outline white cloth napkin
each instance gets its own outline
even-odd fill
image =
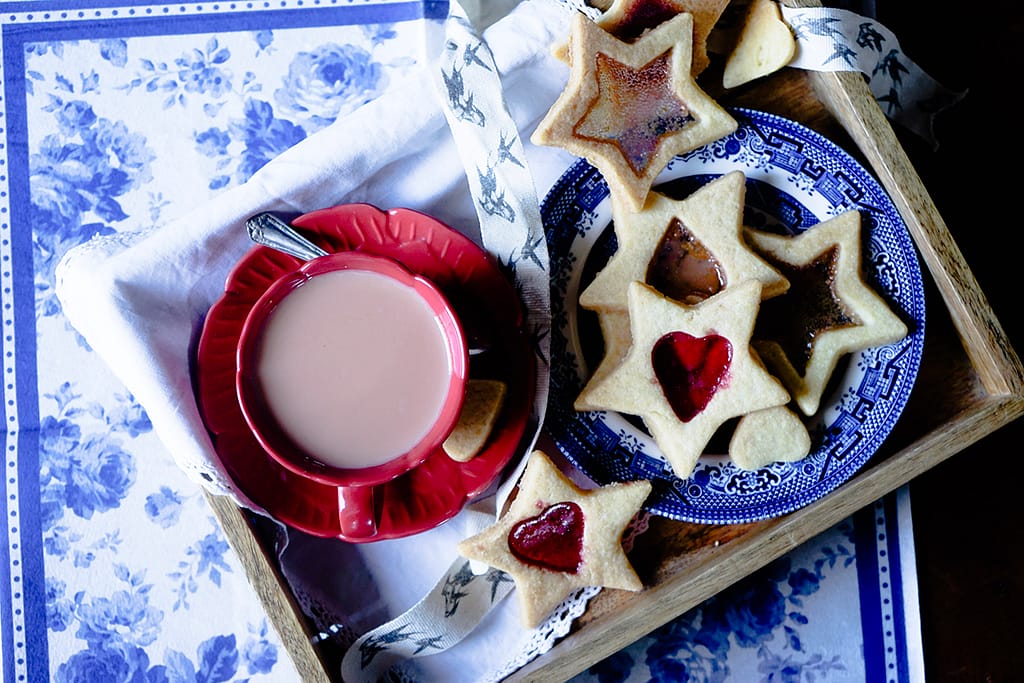
[[[232,481],[216,455],[194,400],[189,362],[205,313],[221,294],[229,270],[252,245],[245,232],[245,219],[264,210],[301,213],[346,202],[366,202],[382,208],[409,207],[431,214],[483,244],[467,175],[439,96],[437,60],[427,56],[420,70],[379,97],[310,137],[266,165],[248,181],[167,224],[95,239],[69,252],[57,269],[57,292],[68,319],[145,408],[160,439],[181,469],[212,493],[232,496],[239,504],[260,510]],[[483,515],[468,509],[442,527],[413,537],[356,546],[311,538],[289,530],[280,559],[284,574],[308,614],[344,625],[346,639],[408,610],[437,587],[456,559],[455,543],[479,528]],[[576,159],[559,149],[530,145],[528,136],[564,87],[569,69],[550,54],[550,46],[568,35],[570,12],[557,0],[524,0],[506,17],[488,27],[485,37],[499,72],[507,107],[517,127],[539,198]],[[468,645],[418,660],[419,673],[427,678],[444,673],[451,680],[481,680],[504,668],[515,668],[547,648],[565,628],[549,626],[539,634],[523,631],[511,601],[505,601],[470,636]],[[439,43],[443,26],[424,21],[424,49]],[[587,595],[562,621],[567,626],[586,604]],[[353,593],[361,596],[359,605],[348,604]]]
[[[346,202],[367,202],[382,208],[406,207],[424,211],[479,240],[477,222],[464,170],[443,114],[429,64],[424,69],[375,100],[311,136],[266,165],[249,180],[165,225],[107,237],[98,237],[68,253],[57,269],[57,293],[68,319],[145,408],[159,437],[182,469],[212,493],[233,495],[241,504],[253,506],[233,484],[215,454],[194,400],[188,359],[206,312],[221,294],[228,271],[252,245],[245,234],[244,219],[261,211],[305,212]],[[506,98],[524,141],[564,86],[568,69],[549,54],[550,44],[568,34],[568,11],[555,1],[527,0],[489,30],[487,37],[506,87]],[[526,154],[540,197],[574,159],[561,151],[527,144]]]

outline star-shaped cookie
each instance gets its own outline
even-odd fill
[[[745,279],[696,306],[686,306],[664,296],[645,284],[633,281],[628,287],[628,310],[632,340],[631,348],[622,362],[601,381],[588,385],[587,405],[641,416],[678,478],[688,477],[709,440],[724,421],[756,411],[789,403],[790,397],[779,381],[770,375],[749,345],[760,302],[760,283]]]
[[[557,468],[543,451],[537,450],[531,454],[515,497],[506,513],[493,525],[460,543],[457,550],[468,559],[480,561],[510,574],[516,584],[522,622],[528,629],[537,626],[575,589],[592,585],[636,591],[643,587],[621,545],[623,532],[651,491],[650,481],[639,481],[611,484],[590,491],[579,488]]]
[[[588,379],[588,385],[600,383],[625,357],[631,345],[628,310],[600,310],[596,311],[604,345],[604,350],[600,362]],[[576,411],[600,410],[600,407],[590,405],[587,400],[587,390],[585,386],[573,405]]]
[[[709,34],[728,4],[728,0],[614,0],[596,20],[597,25],[620,40],[627,42],[633,42],[649,30],[654,28],[680,13],[690,13],[693,18],[693,39],[691,73],[695,78],[705,70],[710,63],[706,45]],[[554,55],[568,62],[568,47],[563,43],[554,49]]]
[[[752,343],[765,362],[788,389],[802,412],[811,416],[817,411],[825,388],[839,360],[844,354],[896,342],[906,336],[908,328],[882,298],[865,283],[862,270],[860,213],[850,210],[818,224],[795,236],[785,236],[747,229],[747,236],[752,245],[787,276],[792,288],[784,295],[764,304]]]
[[[690,72],[693,18],[687,13],[677,15],[630,44],[616,39],[583,14],[575,14],[570,37],[570,77],[567,86],[530,137],[535,144],[559,147],[586,159],[603,174],[615,202],[618,197],[640,210],[654,180],[672,158],[734,132],[738,122],[696,85]]]
[[[780,273],[749,247],[743,236],[742,221],[745,193],[745,175],[740,171],[733,171],[708,183],[683,200],[674,200],[653,191],[644,209],[637,211],[613,204],[613,215],[618,247],[606,265],[580,295],[580,305],[591,310],[626,310],[628,284],[633,281],[645,282],[665,295],[685,303],[697,303],[733,283],[753,278],[762,283],[762,298],[779,295],[788,288],[788,282]],[[670,263],[658,268],[655,262],[659,252],[671,251]],[[678,231],[678,246],[665,245],[672,229]]]

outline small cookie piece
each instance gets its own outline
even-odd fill
[[[696,306],[686,306],[664,296],[641,282],[630,283],[628,304],[632,341],[631,349],[620,365],[599,382],[590,387],[586,399],[589,405],[641,416],[678,478],[688,478],[713,433],[727,420],[759,410],[785,404],[791,399],[779,381],[770,375],[748,345],[759,307],[761,286],[756,280],[743,280]]]
[[[596,19],[597,25],[623,42],[633,42],[649,30],[656,27],[680,13],[690,13],[693,18],[693,39],[691,73],[696,78],[710,65],[706,43],[709,35],[730,0],[616,0],[604,6],[604,13]],[[568,48],[564,43],[552,50],[556,57],[568,62]]]
[[[789,64],[796,54],[796,41],[788,25],[783,21],[780,9],[775,0],[752,0],[748,8],[738,41],[727,58],[723,73],[723,87],[733,88],[775,72]]]
[[[506,384],[500,380],[478,379],[470,378],[466,384],[462,409],[457,423],[442,445],[443,449],[450,458],[459,462],[467,462],[480,452],[492,431],[503,404],[507,388]]]
[[[506,513],[493,525],[458,544],[458,551],[467,559],[480,561],[510,574],[516,584],[522,622],[526,628],[534,628],[576,588],[598,586],[635,591],[643,588],[622,547],[622,534],[653,488],[647,480],[608,485],[592,490],[581,490],[559,470],[542,450],[531,453],[515,497]]]
[[[614,201],[625,201],[640,210],[653,182],[672,158],[732,133],[738,122],[696,85],[690,72],[693,18],[688,14],[681,14],[655,28],[633,43],[623,43],[609,34],[580,12],[575,14],[570,39],[570,76],[567,86],[530,137],[535,144],[559,147],[586,159],[600,171],[608,183]]]
[[[644,209],[637,212],[613,203],[613,220],[619,245],[617,250],[580,296],[580,305],[591,310],[622,310],[626,308],[628,286],[631,281],[645,282],[666,296],[688,304],[695,304],[715,294],[732,283],[754,278],[762,283],[762,297],[767,298],[781,294],[789,287],[786,279],[745,243],[741,225],[745,195],[745,177],[742,171],[732,171],[706,184],[680,202],[653,191]],[[660,264],[658,258],[666,254],[670,263]]]
[[[766,364],[788,389],[802,412],[809,416],[817,412],[825,388],[841,356],[853,352],[898,341],[908,335],[907,327],[882,298],[865,283],[862,270],[860,213],[850,210],[813,226],[796,236],[785,236],[747,229],[747,240],[790,280],[791,287],[783,296],[764,302],[752,343]]]
[[[756,470],[775,462],[795,462],[804,458],[810,453],[811,441],[808,430],[798,415],[784,405],[748,413],[739,420],[730,440],[728,453],[731,459],[738,467],[748,470]]]

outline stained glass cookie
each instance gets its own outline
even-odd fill
[[[695,304],[716,294],[729,284],[755,279],[762,283],[762,298],[777,296],[789,288],[786,279],[746,243],[742,228],[745,193],[745,177],[742,171],[732,171],[706,184],[684,199],[675,200],[654,191],[642,211],[613,204],[612,209],[618,248],[604,267],[580,295],[580,305],[591,310],[626,310],[628,284],[634,280],[648,283],[663,294],[684,303]]]
[[[742,219],[745,191],[745,175],[736,170],[709,182],[681,201],[654,192],[642,212],[613,204],[613,220],[619,245],[617,250],[580,296],[580,306],[598,313],[606,351],[598,368],[591,376],[574,403],[576,410],[597,409],[590,399],[590,392],[624,356],[630,342],[627,294],[631,281],[645,282],[663,295],[688,305],[695,305],[718,293],[729,284],[753,278],[762,284],[761,294],[763,298],[779,295],[789,287],[785,278],[747,245],[742,235]]]
[[[747,237],[751,244],[790,280],[790,289],[782,296],[765,302],[751,341],[766,364],[788,389],[804,415],[813,415],[818,409],[822,395],[840,358],[845,354],[898,341],[908,334],[907,327],[882,298],[868,286],[863,277],[861,249],[861,225],[859,211],[849,210],[814,226],[794,237],[747,229]]]
[[[596,19],[597,25],[623,42],[633,42],[650,30],[681,13],[690,13],[693,18],[693,39],[691,73],[696,79],[710,64],[707,48],[707,39],[728,4],[728,0],[615,0],[606,6],[603,14]],[[568,46],[562,43],[553,50],[554,55],[568,62]]]
[[[598,384],[621,363],[630,349],[631,342],[628,310],[597,310],[598,321],[604,345],[603,353],[599,363],[589,377],[588,384]],[[585,386],[573,404],[576,411],[601,410],[601,406],[590,404],[587,399],[587,390]]]
[[[766,369],[749,345],[761,298],[761,285],[755,280],[745,280],[692,307],[664,296],[642,282],[632,282],[628,289],[628,311],[632,344],[624,360],[602,380],[588,385],[586,399],[589,405],[641,417],[678,478],[687,478],[716,430],[729,419],[790,402],[789,393]]]
[[[569,45],[570,75],[567,86],[530,137],[535,144],[559,147],[585,158],[601,172],[608,184],[614,201],[625,201],[637,209],[642,208],[655,178],[673,157],[717,140],[734,131],[738,122],[697,86],[690,73],[693,19],[689,14],[679,14],[629,44],[615,38],[579,12],[574,16]]]
[[[622,547],[623,533],[651,491],[649,481],[617,483],[591,490],[581,489],[564,475],[542,450],[531,453],[514,499],[508,509],[494,525],[460,543],[457,550],[466,558],[479,561],[508,573],[515,581],[522,623],[528,628],[535,628],[575,589],[591,585],[637,591],[643,587]]]

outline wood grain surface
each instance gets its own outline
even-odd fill
[[[594,599],[572,633],[546,656],[517,673],[511,680],[565,680],[909,481],[915,528],[926,671],[929,681],[1010,681],[1024,669],[1024,649],[1019,647],[1022,578],[1020,497],[1024,399],[1024,371],[1015,349],[1022,348],[1019,285],[1005,288],[1006,274],[1021,272],[1016,197],[1017,175],[996,170],[1006,158],[1018,164],[1022,154],[1006,92],[1021,71],[1022,22],[1014,3],[987,4],[985,15],[956,16],[960,5],[931,3],[959,23],[947,33],[921,30],[917,4],[890,2],[879,7],[879,18],[899,35],[907,53],[946,84],[971,90],[967,98],[938,120],[939,150],[890,126],[858,75],[810,74],[789,70],[722,96],[724,103],[755,107],[795,119],[826,135],[873,168],[903,213],[927,266],[928,328],[924,358],[914,393],[899,424],[876,457],[857,476],[821,501],[782,518],[754,524],[714,527],[656,519],[630,554],[648,588],[637,594],[606,590]],[[291,598],[281,594],[281,583],[268,550],[257,542],[246,515],[219,499],[214,507],[305,680],[329,679]]]

